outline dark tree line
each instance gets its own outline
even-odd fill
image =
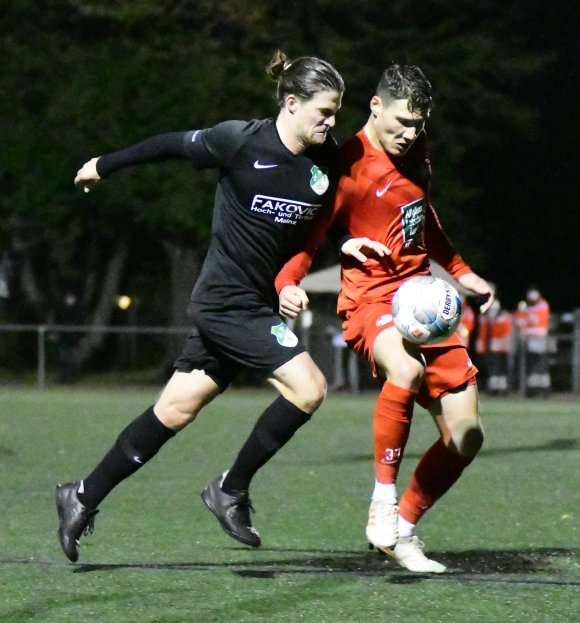
[[[291,55],[314,54],[330,60],[344,74],[347,90],[336,133],[340,141],[359,128],[367,118],[368,102],[383,67],[392,61],[420,64],[435,86],[436,106],[429,128],[435,166],[434,201],[454,242],[476,269],[506,289],[524,286],[538,275],[524,238],[534,232],[530,222],[540,209],[531,190],[516,188],[525,178],[501,167],[517,158],[516,142],[531,148],[546,116],[533,96],[538,86],[562,61],[561,55],[573,37],[554,47],[537,40],[530,3],[428,1],[423,3],[331,0],[290,1],[208,0],[22,0],[4,7],[0,18],[2,62],[1,66],[0,269],[8,278],[10,297],[2,300],[0,321],[54,322],[66,291],[77,294],[86,323],[112,323],[115,294],[124,291],[142,300],[140,321],[146,324],[187,325],[187,300],[207,247],[215,174],[192,172],[186,163],[166,163],[124,171],[86,196],[72,187],[73,175],[85,160],[161,132],[206,127],[224,119],[272,116],[276,110],[264,68],[273,51],[279,47]],[[97,336],[83,342],[83,357],[88,357],[101,338]],[[509,280],[505,262],[517,265],[518,276]]]

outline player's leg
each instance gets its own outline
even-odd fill
[[[483,443],[483,433],[479,417],[477,385],[471,384],[449,392],[431,405],[429,409],[440,432],[440,437],[423,456],[412,477],[411,482],[401,501],[401,517],[412,525],[416,525],[420,519],[449,489],[458,479],[464,470],[473,460]]]
[[[166,386],[156,404],[147,409],[122,430],[114,444],[89,475],[81,480],[58,485],[56,489],[56,502],[59,519],[58,537],[65,555],[74,562],[78,559],[78,543],[81,535],[92,529],[98,505],[119,483],[134,473],[155,456],[162,446],[195,417],[199,410],[220,392],[218,382],[201,370],[193,369],[189,371],[176,371]],[[181,358],[188,356],[187,345]]]
[[[228,534],[239,541],[257,548],[261,543],[259,535],[251,523],[249,511],[251,507],[248,492],[252,480],[257,471],[270,460],[273,455],[289,441],[297,430],[307,422],[323,400],[326,392],[326,379],[298,339],[278,317],[262,310],[256,310],[246,316],[242,316],[243,326],[236,327],[232,324],[240,324],[240,314],[233,318],[228,347],[232,348],[232,335],[237,336],[235,340],[235,356],[252,366],[264,370],[269,370],[267,379],[281,394],[260,416],[229,470],[209,483],[202,492],[202,498]],[[214,326],[214,332],[221,331],[222,327]]]
[[[440,432],[441,440],[447,448],[456,454],[472,461],[483,445],[484,435],[479,412],[479,400],[477,384],[471,383],[447,392],[429,408],[431,414]]]
[[[429,559],[423,554],[422,545],[414,534],[415,527],[423,515],[450,489],[473,459],[482,445],[483,435],[479,418],[477,388],[474,383],[448,393],[430,407],[430,411],[439,429],[441,436],[429,449],[422,458],[414,472],[411,481],[400,502],[399,531],[399,541],[394,553],[400,564],[415,571],[440,572],[445,570],[444,566],[437,562]]]
[[[418,465],[411,482],[400,503],[400,516],[413,524],[449,489],[479,450],[483,442],[483,433],[480,420],[478,391],[475,379],[477,370],[473,365],[465,348],[456,342],[422,350],[427,362],[425,381],[418,396],[418,402],[429,410],[440,432],[440,437],[426,453]]]
[[[386,380],[383,385],[376,404],[373,421],[375,477],[375,483],[372,495],[366,532],[369,542],[378,547],[392,547],[398,540],[398,515],[396,482],[409,434],[415,399],[424,375],[424,366],[419,347],[404,340],[396,328],[392,326],[380,332],[374,342],[373,355],[374,363],[379,372]]]
[[[248,486],[254,474],[263,465],[291,439],[298,429],[308,422],[313,414],[323,402],[326,392],[326,380],[323,374],[307,352],[303,352],[273,372],[268,382],[276,388],[280,395],[261,415],[227,478],[238,487]]]
[[[415,527],[422,516],[455,482],[480,448],[483,438],[479,417],[477,388],[475,384],[476,370],[473,366],[464,347],[451,341],[449,346],[423,349],[427,361],[426,376],[418,397],[418,402],[428,408],[440,431],[440,437],[421,459],[400,502],[398,530],[400,539],[391,554],[404,568],[421,572],[441,572],[446,569],[443,565],[426,557],[422,550],[422,545],[414,534]]]
[[[422,458],[412,476],[411,481],[400,502],[399,528],[399,541],[392,554],[400,564],[409,569],[420,572],[443,572],[446,568],[439,563],[426,557],[422,550],[422,544],[414,534],[415,528],[422,516],[450,489],[473,459],[482,445],[483,435],[479,418],[477,388],[474,383],[448,393],[430,407],[430,411],[439,429],[441,436],[428,450]]]
[[[78,496],[88,508],[95,508],[117,484],[139,469],[155,456],[164,444],[195,418],[200,409],[218,395],[219,387],[216,382],[199,369],[188,372],[175,371],[172,377],[165,387],[156,403],[129,424],[120,434],[115,444],[91,474],[82,481],[84,492]]]
[[[325,377],[307,352],[303,352],[273,372],[268,380],[281,394],[261,415],[224,481],[225,489],[229,486],[234,490],[244,490],[248,488],[255,473],[280,449],[291,439],[297,430],[305,424],[324,399],[326,388]]]
[[[243,491],[248,489],[255,473],[291,439],[297,430],[305,424],[324,399],[326,388],[326,382],[322,373],[307,352],[303,352],[273,372],[268,380],[281,394],[260,416],[244,445],[240,451],[236,460],[224,479],[222,487],[225,491]]]
[[[280,396],[270,404],[258,419],[253,429],[240,450],[231,468],[221,476],[208,483],[202,493],[202,499],[219,521],[222,527],[230,536],[247,545],[258,547],[261,543],[260,535],[252,525],[249,511],[252,509],[248,491],[252,480],[257,471],[271,459],[292,437],[299,428],[305,424],[324,399],[326,384],[324,376],[307,352],[303,352],[273,372],[268,381],[280,392]]]

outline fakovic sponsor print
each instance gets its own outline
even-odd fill
[[[250,206],[251,211],[274,216],[274,221],[294,225],[301,221],[312,221],[322,204],[313,204],[282,198],[263,195],[255,195]]]

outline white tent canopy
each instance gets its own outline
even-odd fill
[[[341,286],[340,279],[340,265],[336,264],[328,268],[317,271],[306,276],[302,281],[300,285],[306,292],[317,293],[333,293],[338,294]],[[432,275],[445,280],[456,288],[460,294],[466,294],[465,289],[446,271],[437,263],[432,260],[430,262]]]

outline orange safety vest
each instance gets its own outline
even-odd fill
[[[456,331],[461,341],[465,347],[469,347],[470,337],[475,325],[475,315],[471,306],[464,304],[462,310],[460,321]]]
[[[546,299],[540,298],[537,302],[531,305],[526,305],[521,311],[521,322],[520,327],[521,335],[525,337],[544,337],[548,335],[550,309]]]
[[[493,353],[506,353],[510,350],[513,331],[513,317],[510,312],[503,310],[494,318],[483,315],[480,319],[478,337],[476,344],[476,350],[478,354]]]

